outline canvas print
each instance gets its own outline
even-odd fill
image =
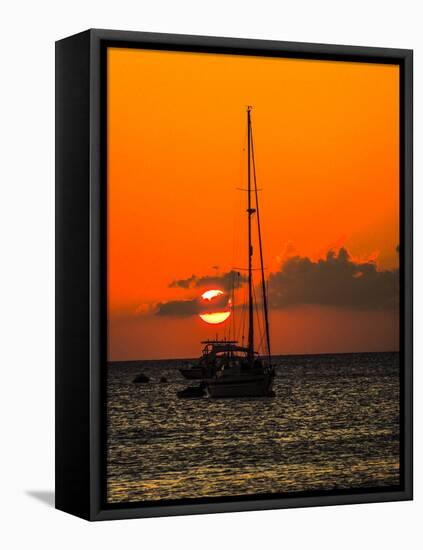
[[[112,505],[318,494],[345,491],[387,490],[400,487],[400,400],[399,205],[400,180],[399,65],[110,47],[107,51],[107,290],[108,310],[106,384],[106,501]]]

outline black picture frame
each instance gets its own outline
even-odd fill
[[[413,283],[412,272],[412,183],[413,141],[412,118],[413,50],[286,42],[92,29],[56,42],[56,435],[56,508],[88,520],[99,520],[286,508],[406,500],[412,499],[412,410]],[[400,68],[400,328],[401,354],[401,482],[399,490],[350,490],[280,496],[187,501],[146,504],[107,505],[104,492],[105,472],[105,377],[107,325],[106,302],[106,119],[105,53],[108,46],[213,53],[398,64]]]

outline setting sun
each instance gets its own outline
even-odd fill
[[[223,311],[206,311],[199,313],[199,317],[205,322],[209,324],[221,324],[229,318],[231,314],[231,299],[228,299],[225,307]],[[212,307],[218,298],[219,300],[219,305],[221,302],[221,298],[225,298],[225,293],[220,290],[216,290],[212,289],[205,292],[201,295],[200,303],[204,306],[204,302],[209,302]]]

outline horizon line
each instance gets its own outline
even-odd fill
[[[336,352],[307,353],[299,353],[277,354],[272,355],[272,358],[279,357],[291,357],[312,356],[335,355],[367,354],[386,353],[400,353],[400,350],[386,350],[382,351],[358,351]],[[194,361],[199,359],[199,357],[176,357],[174,358],[167,358],[145,359],[127,359],[107,360],[107,363],[140,362],[143,361],[186,361],[190,360]]]

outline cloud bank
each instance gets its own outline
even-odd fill
[[[199,307],[197,298],[190,300],[174,300],[166,302],[160,303],[157,306],[156,315],[163,316],[175,316],[182,317],[195,315],[199,313]]]
[[[228,304],[228,294],[224,294],[216,297],[210,302],[204,299],[203,301],[198,298],[187,300],[174,300],[157,304],[156,315],[163,316],[167,315],[170,316],[175,316],[184,317],[198,314],[202,312],[210,313],[224,310]]]
[[[174,288],[180,288],[184,289],[206,287],[210,288],[215,287],[222,290],[229,291],[233,288],[237,288],[243,284],[247,280],[246,276],[239,273],[237,271],[231,270],[221,275],[209,276],[201,276],[199,277],[193,274],[190,278],[175,280],[170,283],[169,287]]]
[[[333,250],[328,251],[325,258],[315,261],[307,257],[295,256],[288,258],[282,265],[279,271],[269,275],[268,284],[268,296],[270,309],[281,309],[298,305],[318,305],[344,309],[378,311],[397,310],[399,303],[399,270],[378,270],[376,263],[372,261],[361,262],[353,260],[347,250],[343,247],[337,252]],[[230,271],[220,276],[205,276],[199,277],[193,274],[190,278],[173,281],[170,286],[184,289],[202,287],[216,287],[228,291],[232,288],[234,277],[238,280],[237,285],[240,286],[246,281],[246,277],[234,271]],[[198,314],[203,307],[195,297],[189,300],[175,300],[158,304],[155,315],[189,316]],[[227,298],[223,297],[221,301],[217,300],[210,307],[217,311],[223,307]]]
[[[337,254],[333,249],[327,253],[326,258],[314,262],[307,257],[294,256],[288,259],[281,267],[279,272],[270,274],[268,286],[269,290],[269,303],[271,308],[282,308],[302,304],[311,304],[353,309],[370,310],[386,310],[398,308],[399,299],[399,269],[393,270],[378,271],[376,264],[372,262],[354,262],[345,248],[340,248]]]

